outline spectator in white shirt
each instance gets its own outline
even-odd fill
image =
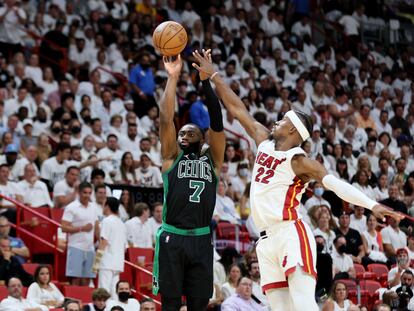
[[[106,158],[110,157],[110,160],[105,160],[100,162],[99,167],[109,174],[111,178],[115,177],[118,170],[120,166],[121,160],[123,153],[119,148],[118,144],[118,140],[117,136],[113,134],[109,134],[107,138],[107,147],[101,149],[97,154],[98,158]]]
[[[94,187],[95,201],[95,206],[97,211],[98,219],[100,223],[103,221],[105,215],[104,212],[104,207],[107,200],[106,186],[103,184],[99,184]]]
[[[66,174],[64,179],[56,183],[53,190],[54,196],[55,208],[62,208],[64,207],[76,199],[77,195],[77,188],[80,182],[79,175],[80,177],[80,171],[78,167],[74,166],[71,166],[67,168]]]
[[[121,148],[122,150],[131,152],[135,160],[138,160],[142,152],[140,149],[140,137],[138,134],[138,129],[137,124],[138,123],[134,122],[132,123],[128,123],[127,130],[127,135],[122,136],[122,139],[120,139]]]
[[[68,165],[68,160],[70,156],[70,145],[62,142],[57,145],[57,152],[56,156],[50,158],[44,161],[41,168],[41,175],[42,181],[44,181],[48,187],[49,190],[52,190],[55,184],[59,181],[63,179],[66,173]]]
[[[396,220],[390,217],[388,220],[388,226],[382,229],[381,232],[384,251],[388,258],[391,258],[396,255],[396,250],[402,248],[406,247],[407,243],[407,238],[404,232],[400,230],[399,225],[399,221]]]
[[[62,306],[64,301],[64,296],[56,286],[56,285],[51,282],[51,272],[49,266],[45,265],[39,265],[36,269],[34,275],[35,282],[34,282],[29,286],[27,294],[27,299],[35,302],[50,308],[58,308]]]
[[[148,218],[148,223],[151,229],[153,243],[155,244],[156,233],[161,226],[162,224],[162,219],[163,205],[161,202],[157,202],[153,204],[152,217]]]
[[[276,10],[271,9],[267,11],[267,16],[262,18],[260,22],[260,27],[265,33],[268,37],[271,37],[276,36],[280,34],[285,31],[285,29],[283,25],[283,15],[279,12],[274,11]]]
[[[39,178],[36,174],[35,165],[29,162],[24,168],[24,173],[23,180],[18,183],[23,197],[23,202],[28,205],[32,207],[43,207],[47,206],[49,207],[53,207],[53,203],[50,197],[49,192],[45,183],[39,180]]]
[[[125,311],[135,311],[140,310],[140,305],[138,301],[134,298],[130,298],[131,296],[131,288],[129,282],[127,281],[120,280],[116,285],[116,292],[118,297],[117,298],[119,299],[114,300],[110,300],[107,302],[107,306],[106,310],[111,310],[111,308],[115,306],[119,306]]]
[[[410,262],[408,252],[405,248],[401,248],[396,251],[396,253],[397,265],[388,272],[388,280],[389,286],[390,288],[400,284],[401,275],[404,271],[408,269],[412,272],[414,273],[414,271],[410,266]]]
[[[200,19],[200,17],[193,9],[192,5],[190,1],[186,1],[185,3],[184,10],[181,15],[181,19],[184,24],[190,29],[192,29],[193,26],[195,21]]]
[[[238,224],[241,218],[237,211],[236,211],[234,202],[231,198],[226,195],[227,186],[223,180],[220,180],[218,185],[215,208],[213,215],[213,219],[217,222],[222,221],[226,221],[234,224]]]
[[[15,183],[9,181],[10,170],[8,164],[0,164],[0,193],[5,196],[14,199],[18,201],[23,201],[21,191],[19,186]],[[16,221],[16,210],[14,204],[1,198],[0,203],[0,214],[6,217],[10,222],[15,223]]]
[[[356,230],[361,234],[365,231],[367,231],[367,218],[364,214],[364,208],[359,206],[355,206],[354,209],[354,213],[350,215],[350,226],[351,228]]]
[[[347,243],[345,238],[343,235],[339,235],[334,239],[334,244],[335,248],[332,254],[333,266],[333,274],[335,277],[338,273],[342,277],[346,278],[345,275],[352,278],[356,278],[356,274],[355,270],[351,256],[345,253],[346,249],[346,245]]]
[[[3,311],[48,311],[49,308],[41,305],[33,301],[28,299],[24,299],[22,295],[23,286],[19,278],[13,277],[8,280],[7,285],[8,293],[8,297],[2,300],[0,304],[0,310]]]
[[[99,223],[95,205],[90,201],[92,190],[91,184],[84,182],[79,185],[79,198],[65,207],[64,213],[62,219],[62,231],[68,234],[68,246],[66,272],[66,276],[71,277],[71,281],[72,285],[79,285],[84,286],[89,285],[90,279],[96,276],[92,271],[92,267],[95,255],[94,246],[94,236],[99,238]]]
[[[99,282],[98,287],[106,289],[115,300],[116,298],[116,284],[118,283],[120,273],[124,271],[125,250],[127,246],[127,231],[126,226],[119,217],[119,200],[113,197],[108,197],[104,206],[104,211],[105,218],[101,224],[101,234],[93,268],[94,273],[99,272]]]
[[[291,32],[299,37],[303,38],[303,36],[307,34],[310,36],[312,35],[311,27],[309,23],[309,19],[308,16],[304,15],[301,19],[301,20],[293,24]]]
[[[8,144],[5,149],[4,151],[4,155],[0,156],[0,164],[4,163],[9,165],[10,173],[9,180],[11,181],[18,182],[19,180],[19,174],[20,168],[21,166],[24,161],[23,159],[18,159],[18,155],[19,151],[16,145],[14,144]]]
[[[148,221],[150,214],[149,206],[145,203],[137,203],[134,208],[135,217],[132,218],[125,223],[127,228],[128,242],[131,247],[152,248],[152,233],[150,225]]]
[[[140,155],[140,166],[137,170],[137,178],[141,186],[146,187],[162,187],[162,178],[161,173],[158,167],[152,165],[152,159],[150,153],[145,152]]]

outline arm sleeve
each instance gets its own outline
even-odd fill
[[[210,82],[208,79],[202,81],[202,85],[204,93],[206,97],[206,106],[208,107],[208,111],[210,120],[210,127],[213,131],[218,132],[224,131],[223,130],[223,120],[222,113],[219,101],[211,86]]]
[[[341,180],[333,175],[329,174],[322,179],[323,185],[328,189],[332,191],[342,199],[348,202],[357,206],[361,206],[367,209],[372,210],[373,207],[379,203],[371,199],[364,194],[359,190],[354,187],[348,183]]]

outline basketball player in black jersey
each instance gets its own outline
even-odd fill
[[[174,59],[163,57],[164,65],[169,76],[163,96],[160,103],[160,132],[164,194],[163,223],[157,234],[153,274],[153,293],[161,292],[162,301],[162,310],[180,310],[182,295],[186,296],[188,310],[198,311],[205,310],[213,291],[213,248],[210,230],[210,225],[216,201],[216,187],[221,166],[224,159],[225,137],[223,130],[221,107],[207,76],[200,75],[210,118],[209,141],[209,148],[204,148],[204,133],[199,127],[193,124],[184,125],[179,131],[177,140],[174,122],[174,115],[177,83],[182,67],[182,61],[180,55]]]

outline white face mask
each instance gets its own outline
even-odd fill
[[[241,177],[245,177],[248,176],[248,169],[246,168],[242,168],[244,169],[239,169],[239,174]]]

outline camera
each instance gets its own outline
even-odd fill
[[[408,310],[407,307],[410,300],[413,296],[413,293],[409,286],[405,285],[403,285],[396,290],[399,298],[399,310]]]

